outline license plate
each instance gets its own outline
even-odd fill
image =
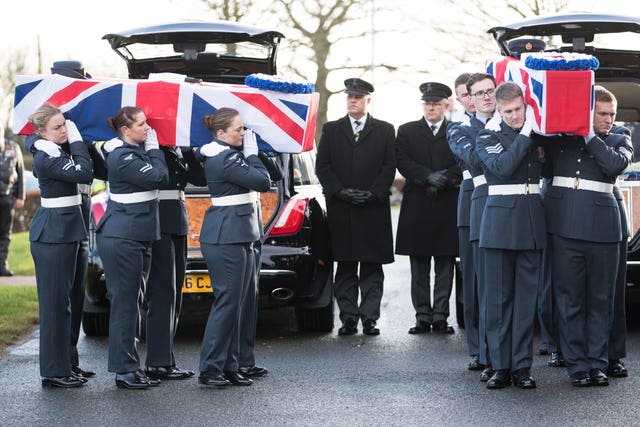
[[[209,275],[201,274],[187,274],[184,279],[182,291],[184,293],[208,293],[212,292],[211,283]]]

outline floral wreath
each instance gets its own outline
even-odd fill
[[[578,53],[565,52],[561,53],[553,52],[544,52],[540,53],[534,53],[523,55],[524,59],[524,63],[527,68],[538,70],[597,70],[599,66],[599,62],[597,58],[591,55]]]
[[[302,94],[306,94],[314,92],[314,86],[312,83],[297,79],[287,79],[277,76],[258,73],[248,75],[245,79],[245,84],[248,86],[263,90],[270,90],[285,93]]]

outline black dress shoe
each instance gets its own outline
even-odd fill
[[[188,370],[183,370],[178,368],[174,366],[168,366],[164,367],[160,366],[161,367],[147,367],[145,370],[146,375],[151,379],[155,379],[178,380],[189,378],[193,376],[195,372]]]
[[[343,336],[352,335],[356,333],[357,333],[357,322],[352,319],[348,319],[344,321],[343,325],[338,331],[338,335]]]
[[[230,381],[226,379],[224,375],[216,375],[200,374],[198,380],[199,384],[210,386],[222,387],[231,385]]]
[[[622,361],[619,359],[610,359],[607,370],[607,375],[611,377],[620,378],[628,376],[628,372]]]
[[[609,384],[608,378],[606,374],[600,369],[595,368],[597,369],[591,369],[589,372],[590,381],[591,385],[596,386],[608,386]]]
[[[480,381],[482,382],[486,382],[492,377],[495,372],[490,366],[484,368],[480,375]]]
[[[73,376],[68,376],[66,377],[46,377],[42,379],[42,387],[49,387],[70,388],[79,387],[84,385],[86,381],[83,381]]]
[[[434,332],[446,334],[453,334],[455,329],[444,320],[439,320],[435,322],[434,322],[432,326],[432,331]]]
[[[588,373],[584,371],[580,371],[570,375],[572,385],[576,387],[587,387],[591,385],[591,383],[590,378]]]
[[[84,383],[86,383],[88,382],[88,378],[86,378],[78,374],[74,373],[72,373],[72,376],[77,379],[78,379]]]
[[[84,370],[78,366],[74,366],[73,368],[72,366],[72,373],[85,378],[90,378],[96,376],[95,372],[91,371]]]
[[[249,386],[253,384],[252,380],[244,377],[244,376],[237,372],[226,372],[225,371],[224,376],[232,385],[241,386]]]
[[[431,331],[431,324],[423,321],[418,320],[415,325],[415,326],[411,327],[408,332],[410,334],[422,334],[427,333]]]
[[[378,335],[380,334],[380,330],[376,327],[376,323],[374,320],[368,319],[363,322],[363,333],[366,335]]]
[[[158,381],[156,380],[150,380],[142,371],[138,370],[139,371],[124,373],[120,373],[116,374],[115,384],[119,388],[134,389],[145,389],[153,385],[158,385],[159,383],[155,384],[151,384],[150,381]]]
[[[563,367],[565,366],[565,362],[562,353],[558,352],[551,352],[547,364],[551,367]]]
[[[513,381],[516,386],[522,389],[531,389],[536,388],[536,382],[530,374],[530,369],[520,369],[513,372]]]
[[[243,366],[239,368],[239,373],[243,375],[245,377],[259,377],[267,375],[268,371],[266,368],[254,365],[252,366]]]
[[[479,370],[483,370],[485,367],[484,365],[480,363],[479,355],[473,355],[468,365],[468,369],[471,370],[475,371]]]
[[[496,370],[492,377],[487,381],[487,389],[499,389],[507,387],[511,385],[511,376],[508,369],[500,369]]]

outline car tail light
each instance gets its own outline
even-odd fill
[[[93,220],[95,225],[97,225],[104,214],[106,210],[107,200],[106,196],[102,195],[92,197],[92,203],[91,208]]]
[[[304,214],[309,200],[308,197],[302,197],[297,195],[289,199],[284,208],[278,217],[273,227],[269,233],[269,237],[294,234],[299,231],[304,221]]]

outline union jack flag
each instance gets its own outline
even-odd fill
[[[555,134],[564,133],[584,136],[588,135],[593,125],[593,106],[594,71],[589,70],[579,71],[559,70],[536,70],[528,68],[521,61],[508,57],[486,61],[487,73],[492,74],[496,80],[497,85],[505,81],[512,81],[518,84],[523,91],[525,102],[533,108],[536,122],[532,129],[537,133],[544,134]]]
[[[126,105],[137,106],[145,111],[149,125],[156,130],[160,144],[170,146],[200,146],[212,141],[211,132],[204,127],[203,117],[222,107],[230,107],[239,110],[246,127],[257,133],[259,150],[286,153],[297,153],[313,149],[318,101],[318,94],[294,94],[265,91],[244,85],[205,83],[177,83],[162,81],[108,79],[102,78],[83,80],[57,75],[21,75],[16,77],[13,129],[16,134],[31,134],[35,131],[27,118],[42,104],[49,103],[61,109],[66,118],[74,121],[84,139],[97,141],[108,140],[117,135],[107,127],[107,117],[113,117],[119,108]]]

